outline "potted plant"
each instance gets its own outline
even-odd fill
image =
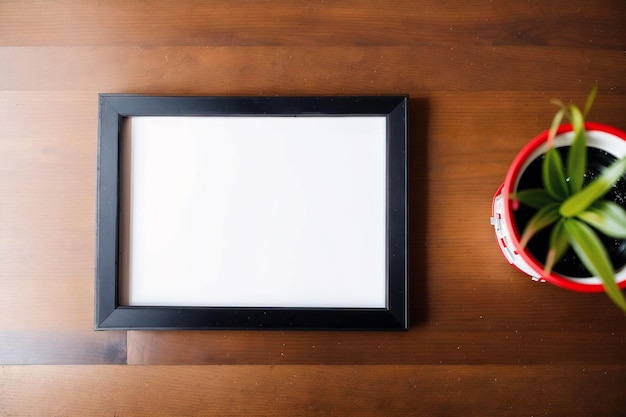
[[[597,91],[594,87],[582,112],[576,105],[555,101],[560,106],[550,128],[536,137],[521,150],[509,168],[505,181],[499,188],[493,200],[491,221],[501,250],[509,262],[538,281],[546,281],[568,289],[580,291],[604,291],[619,308],[626,312],[626,301],[621,289],[626,287],[626,177],[626,133],[607,125],[585,122],[585,118],[593,102]],[[568,119],[570,123],[562,125],[563,119]]]

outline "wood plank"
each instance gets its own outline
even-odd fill
[[[167,332],[131,331],[128,335],[128,363],[136,365],[215,364],[325,365],[406,364],[472,364],[476,365],[501,364],[522,364],[583,363],[589,365],[625,363],[626,355],[622,349],[625,339],[622,330],[577,333],[564,331],[519,329],[512,323],[509,328],[497,328],[488,317],[478,317],[466,327],[479,328],[475,330],[445,330],[445,323],[437,323],[412,330],[408,334],[320,332]]]
[[[184,46],[97,46],[0,47],[0,61],[3,67],[3,76],[0,80],[0,90],[58,91],[94,90],[105,92],[235,95],[307,94],[311,95],[380,94],[444,91],[540,91],[545,90],[586,91],[596,83],[623,95],[626,91],[626,80],[621,76],[626,68],[622,51],[610,51],[590,48],[584,50],[585,66],[581,65],[581,51],[575,48],[526,46],[483,47],[470,45],[456,46],[336,46],[321,48],[302,46],[252,46],[230,47]],[[548,62],[551,68],[576,68],[576,76],[555,80],[553,72],[544,70]],[[513,82],[507,72],[513,67],[517,73],[534,75]]]
[[[0,231],[0,285],[17,285],[12,290],[26,281],[25,292],[3,300],[0,307],[12,309],[30,295],[39,294],[32,304],[40,303],[47,297],[60,296],[65,308],[72,308],[71,295],[79,302],[93,297],[93,277],[95,242],[95,198],[97,131],[97,96],[92,93],[69,94],[33,92],[28,94],[0,92],[0,214],[3,225]],[[4,322],[7,316],[0,313],[0,322]],[[78,288],[82,291],[80,295],[74,292]],[[40,283],[31,286],[30,280]],[[68,296],[64,299],[61,287]],[[0,294],[10,293],[8,288]],[[8,284],[9,278],[16,284]],[[45,289],[46,282],[51,285]]]
[[[60,322],[57,329],[0,329],[0,364],[21,365],[46,364],[125,364],[127,355],[126,348],[126,332],[95,332],[91,329],[77,330],[67,330]]]
[[[93,331],[95,226],[95,192],[97,125],[97,102],[94,93],[62,94],[58,92],[0,93],[0,363],[8,364],[111,363],[126,363],[126,332],[97,333]]]
[[[572,417],[593,415],[614,416],[623,414],[623,394],[626,387],[626,366],[595,366],[577,365],[507,366],[277,366],[56,366],[0,367],[0,413],[4,415],[162,416],[181,415],[191,416],[208,415],[233,416],[349,415],[374,416],[385,415],[474,416],[497,415],[505,416],[526,415],[568,416]]]
[[[513,156],[532,135],[546,126],[549,120],[537,121],[535,106],[542,112],[551,111],[550,96],[584,99],[584,92],[562,92],[498,93],[430,94],[428,100],[416,98],[411,101],[411,220],[412,230],[410,267],[414,271],[411,286],[411,319],[417,331],[406,336],[365,335],[372,349],[360,352],[361,335],[349,336],[310,334],[281,335],[278,339],[292,347],[286,356],[281,344],[269,343],[262,334],[188,335],[181,333],[163,335],[132,333],[129,340],[130,363],[347,363],[459,362],[534,363],[563,359],[607,362],[625,359],[620,349],[597,358],[594,349],[576,349],[586,328],[594,329],[584,344],[615,346],[626,337],[619,315],[602,294],[578,294],[531,282],[506,264],[497,250],[488,220],[490,199]],[[62,322],[65,329],[76,329],[81,338],[92,329],[93,299],[94,208],[96,119],[95,92],[81,91],[61,96],[57,92],[7,91],[0,93],[0,106],[10,123],[0,125],[4,140],[0,140],[2,206],[7,225],[0,230],[1,287],[0,322],[6,334],[3,362],[68,363],[96,360],[66,355],[67,348],[49,349],[36,334],[54,329]],[[599,99],[598,111],[602,120],[621,121],[622,96],[613,94]],[[457,196],[463,194],[465,227],[459,229]],[[531,108],[518,114],[518,123],[508,124],[509,115],[526,106]],[[476,149],[481,147],[484,156],[473,165]],[[560,335],[549,335],[554,323],[559,323]],[[16,348],[20,340],[31,347],[30,351]],[[490,129],[489,123],[508,126],[503,130]],[[72,121],[72,131],[61,128],[68,119]],[[424,204],[424,193],[436,189]],[[521,307],[523,312],[509,308],[511,302]],[[562,354],[561,343],[573,347]],[[501,352],[501,356],[488,356],[485,352]],[[205,345],[215,346],[207,355]],[[528,349],[536,344],[541,350]]]
[[[463,44],[498,45],[538,45],[590,47],[622,50],[626,35],[622,30],[626,22],[623,3],[607,0],[573,6],[567,1],[552,2],[550,9],[539,3],[496,2],[470,8],[464,0],[449,1],[444,4],[435,0],[415,2],[408,0],[394,2],[394,8],[377,1],[303,2],[231,1],[187,1],[184,7],[173,8],[165,1],[132,2],[116,1],[102,2],[69,0],[41,4],[13,1],[0,3],[0,45],[23,46],[58,45],[207,45],[211,46],[234,45],[307,45],[321,46],[342,45],[455,45],[462,36]]]

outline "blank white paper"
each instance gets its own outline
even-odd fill
[[[385,307],[386,301],[386,117],[316,117],[131,117],[124,141],[130,141],[129,223],[128,305],[137,306],[315,307]]]

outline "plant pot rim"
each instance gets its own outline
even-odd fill
[[[541,271],[539,278],[558,286],[571,290],[587,292],[604,292],[604,286],[600,283],[584,283],[588,278],[577,279],[559,274],[555,272],[548,274],[543,273],[543,264],[537,260],[519,245],[520,235],[513,220],[513,213],[512,200],[508,198],[515,190],[519,177],[533,156],[541,146],[545,144],[549,134],[549,129],[542,132],[522,148],[512,162],[502,185],[496,194],[501,195],[504,206],[505,220],[508,224],[510,235],[509,244],[513,246],[516,256],[520,257],[526,264],[536,272]],[[585,122],[586,131],[598,131],[607,133],[626,142],[626,132],[609,125],[593,122]],[[573,131],[572,124],[560,125],[557,131],[557,136]],[[626,275],[617,282],[620,288],[626,288]]]

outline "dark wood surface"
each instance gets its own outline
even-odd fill
[[[599,95],[589,118],[626,129],[626,5],[623,1],[336,1],[263,2],[259,1],[87,1],[25,2],[0,1],[0,364],[0,415],[387,415],[626,416],[626,318],[601,294],[581,294],[534,282],[508,265],[500,254],[489,221],[492,197],[519,148],[548,126],[555,108],[548,100],[555,98],[582,103],[592,85],[599,84]],[[410,94],[410,206],[411,330],[405,333],[373,332],[226,331],[198,332],[93,332],[93,290],[98,92],[197,95],[293,95]]]

